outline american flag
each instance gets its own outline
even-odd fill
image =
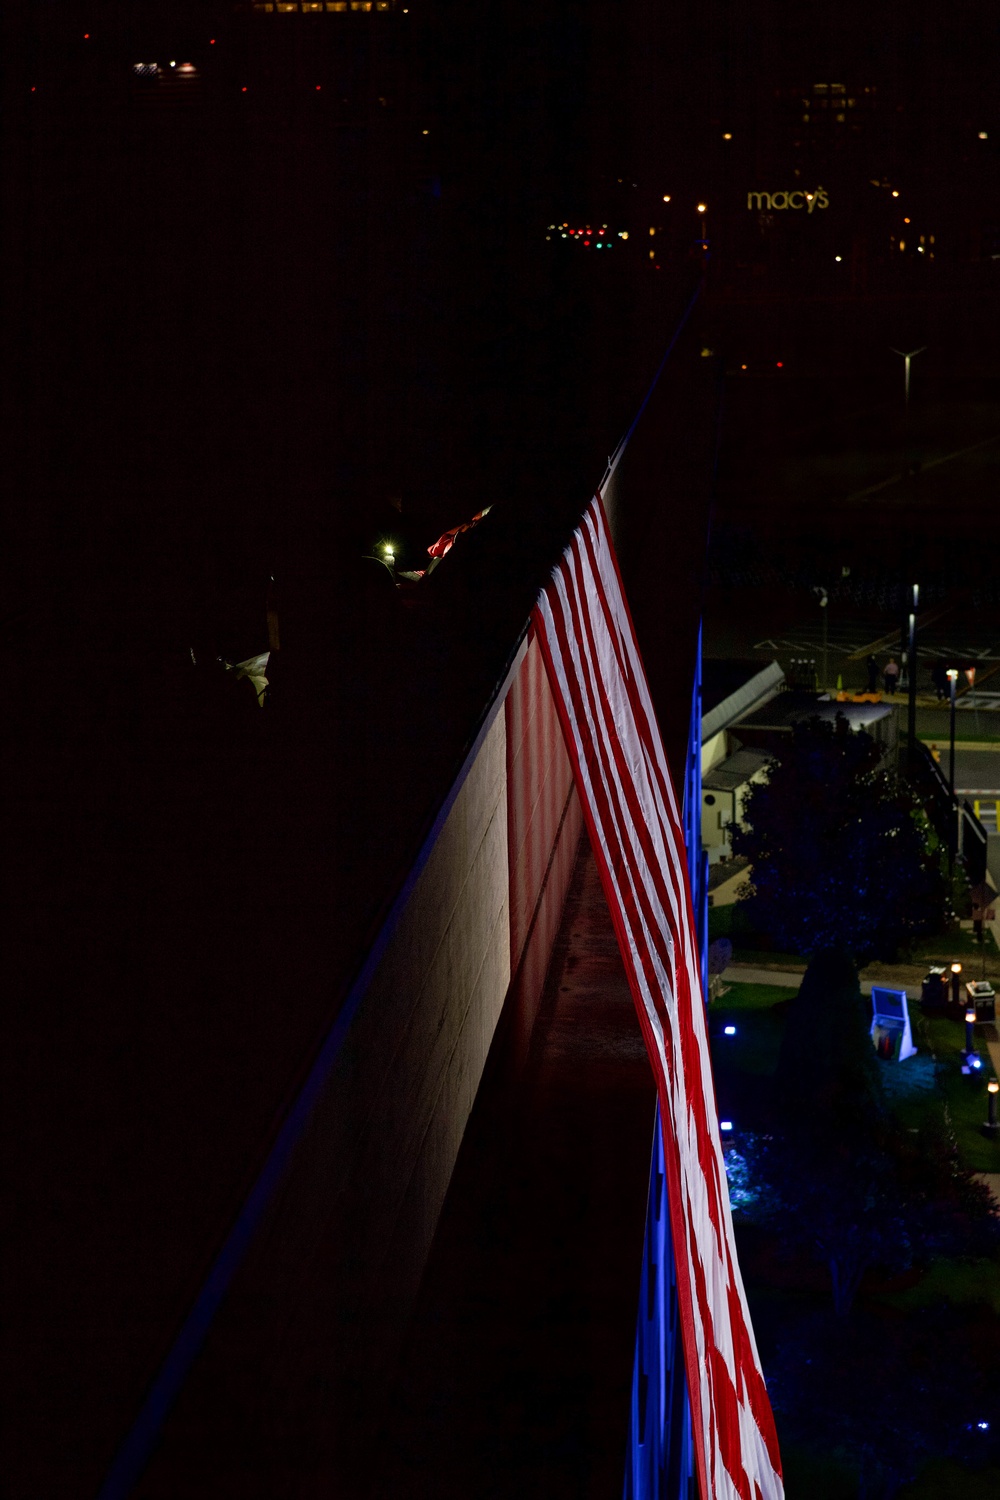
[[[737,1260],[717,1115],[681,820],[599,495],[590,507],[533,611],[533,625],[543,652],[591,839],[659,1091],[681,1323],[701,1500],[781,1500],[783,1488],[776,1435]]]

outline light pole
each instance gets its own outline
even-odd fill
[[[955,803],[955,744],[956,722],[956,687],[958,676],[958,668],[948,668],[946,673],[949,683],[950,711],[949,789],[951,800],[949,854],[952,861],[956,852],[957,836],[957,823]]]
[[[974,1007],[969,1006],[965,1013],[965,1049],[966,1053],[970,1058],[974,1051],[974,1037],[973,1030],[976,1019],[976,1013]]]
[[[912,607],[908,617],[908,650],[907,654],[908,688],[907,723],[908,745],[908,761],[911,769],[915,763],[916,672],[917,667],[915,633],[916,612],[919,604],[919,585],[915,584],[912,587]]]
[[[953,962],[950,967],[951,977],[951,998],[953,1003],[957,1005],[960,999],[960,977],[962,970],[962,966],[961,962]]]
[[[904,414],[908,416],[910,385],[910,368],[911,360],[921,352],[925,351],[928,346],[921,346],[920,348],[907,352],[892,348],[891,351],[901,356],[904,360]]]
[[[821,687],[824,692],[828,690],[828,608],[829,598],[828,591],[823,586],[814,586],[812,591],[817,598],[819,606],[823,613],[822,670],[822,678]]]
[[[1000,1129],[1000,1124],[998,1124],[997,1107],[998,1093],[1000,1093],[1000,1082],[996,1077],[992,1077],[987,1083],[988,1101],[988,1119],[984,1127],[985,1132],[992,1136],[996,1135]]]

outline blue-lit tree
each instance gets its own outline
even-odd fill
[[[879,746],[867,733],[851,731],[844,717],[832,722],[814,719],[798,723],[765,782],[751,788],[744,805],[745,828],[732,828],[732,850],[751,861],[750,888],[745,910],[754,927],[781,949],[803,953],[833,948],[850,952],[858,961],[895,956],[897,949],[919,935],[940,929],[950,914],[949,889],[944,860],[924,814],[907,789],[882,767]]]

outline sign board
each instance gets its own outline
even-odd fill
[[[879,1056],[888,1061],[902,1061],[916,1054],[917,1049],[913,1044],[906,992],[873,986],[872,991],[873,1018],[870,1034]]]
[[[813,191],[798,190],[782,190],[775,192],[749,191],[747,195],[747,209],[752,210],[765,211],[806,210],[809,216],[817,209],[824,210],[829,206],[829,197],[824,187],[820,186]]]

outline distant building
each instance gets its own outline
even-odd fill
[[[730,826],[741,823],[744,797],[752,784],[763,779],[771,756],[765,752],[747,748],[731,733],[733,724],[767,705],[785,686],[784,672],[776,661],[759,670],[756,664],[741,661],[711,660],[704,662],[702,736],[701,842],[711,866],[731,856]]]

